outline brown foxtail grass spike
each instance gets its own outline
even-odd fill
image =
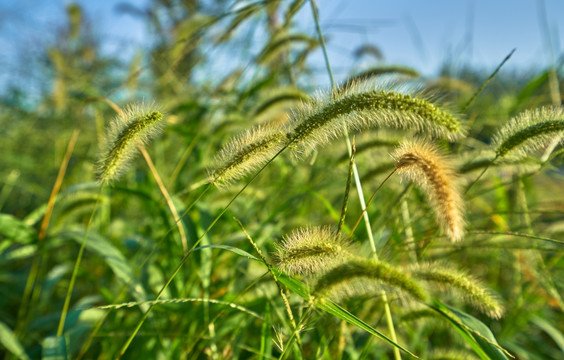
[[[423,190],[430,202],[439,224],[451,241],[458,241],[462,239],[464,231],[463,204],[455,174],[448,160],[440,154],[436,148],[427,142],[419,141],[406,141],[400,145],[392,155],[396,162],[397,172],[403,177],[416,183]]]
[[[161,130],[164,115],[156,109],[154,104],[138,104],[129,106],[115,118],[110,126],[106,139],[106,148],[99,164],[98,182],[103,183],[109,183],[118,179],[126,169],[129,161],[135,154],[138,144],[143,144],[147,142]]]

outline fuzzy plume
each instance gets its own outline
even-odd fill
[[[444,290],[450,290],[462,295],[463,298],[474,307],[491,318],[500,318],[504,311],[503,305],[497,299],[480,281],[463,271],[444,265],[432,263],[434,264],[419,264],[410,268],[409,270],[414,278],[420,279],[428,282],[432,282]]]
[[[284,132],[280,131],[279,127],[273,126],[265,127],[259,126],[230,141],[219,153],[216,158],[216,164],[215,168],[210,175],[210,181],[217,185],[229,183],[242,177],[248,173],[264,165],[283,148],[286,140]]]
[[[164,115],[156,109],[154,104],[143,104],[129,105],[125,110],[112,121],[106,136],[106,146],[99,164],[98,181],[101,183],[109,183],[118,179],[127,168],[128,163],[135,154],[138,144],[145,144],[162,129],[162,122]]]
[[[559,133],[564,132],[564,107],[543,107],[538,109],[525,111],[509,121],[494,137],[494,144],[496,148],[496,159],[502,158],[511,152],[518,157],[522,157],[528,153],[545,147],[550,140]]]
[[[355,258],[333,268],[318,278],[314,291],[322,295],[326,295],[336,300],[349,297],[370,294],[376,295],[382,290],[396,291],[402,294],[407,294],[418,300],[425,301],[427,297],[426,293],[415,281],[410,278],[403,272],[384,262],[371,260],[360,258]]]
[[[283,239],[277,246],[277,266],[285,272],[292,275],[308,276],[328,269],[352,257],[352,252],[351,245],[345,241],[333,230],[329,227],[310,227],[298,229],[283,238]]]
[[[300,150],[307,149],[313,149],[318,145],[325,143],[331,139],[342,135],[343,129],[342,117],[348,129],[353,130],[360,130],[370,127],[387,127],[414,130],[418,132],[436,137],[441,137],[453,140],[465,134],[464,130],[456,115],[449,111],[438,107],[425,92],[409,90],[395,85],[383,86],[376,89],[365,84],[353,84],[330,94],[319,93],[312,102],[305,102],[295,110],[291,118],[290,125],[293,129],[288,135],[290,145]]]
[[[455,174],[448,160],[444,156],[440,155],[437,149],[429,143],[420,141],[406,141],[399,146],[392,155],[396,162],[396,168],[399,174],[405,178],[414,182],[423,189],[434,211],[438,223],[451,241],[458,241],[462,239],[464,231],[463,204]]]

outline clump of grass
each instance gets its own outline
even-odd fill
[[[210,181],[216,185],[227,184],[242,177],[252,171],[264,165],[283,148],[286,141],[286,136],[279,126],[259,126],[230,141],[219,153],[216,158],[216,164],[215,168],[210,175]]]
[[[458,241],[463,238],[464,230],[463,203],[457,182],[456,176],[448,159],[441,155],[436,147],[427,142],[421,141],[404,141],[395,151],[392,155],[396,162],[396,168],[398,173],[407,179],[413,181],[422,188],[430,203],[438,223],[451,241]]]
[[[307,276],[324,271],[340,263],[353,256],[351,245],[342,238],[339,234],[329,227],[311,227],[294,230],[291,234],[284,237],[282,241],[277,245],[277,253],[276,258],[278,267],[288,274],[293,275]]]
[[[164,116],[162,113],[157,110],[155,104],[146,104],[142,103],[129,106],[115,118],[110,125],[106,137],[106,143],[102,158],[99,163],[98,182],[105,184],[117,180],[124,172],[127,169],[128,163],[132,158],[138,145],[147,143],[153,137],[162,129]]]
[[[521,157],[530,152],[543,148],[555,135],[564,131],[564,107],[543,107],[533,110],[528,110],[523,112],[516,117],[512,119],[494,135],[493,141],[496,148],[496,159],[501,158],[511,153],[517,157]]]
[[[431,100],[430,96],[424,92],[411,90],[392,85],[375,89],[371,88],[366,84],[355,84],[329,94],[319,93],[314,101],[305,103],[293,112],[290,123],[294,127],[288,135],[290,144],[298,146],[302,150],[306,148],[313,149],[318,145],[326,143],[331,139],[342,135],[344,128],[340,119],[344,117],[347,129],[354,130],[360,130],[370,127],[387,127],[414,130],[418,132],[437,137],[441,137],[453,140],[464,135],[465,131],[456,115],[452,112],[441,108]]]
[[[413,277],[422,280],[433,283],[441,289],[455,291],[463,297],[469,304],[489,317],[497,319],[501,317],[504,311],[504,307],[491,292],[489,289],[482,285],[480,281],[463,271],[445,265],[433,263],[427,263],[425,264],[420,264],[411,267],[410,271]]]
[[[422,301],[427,300],[427,294],[415,281],[410,278],[403,272],[384,262],[359,258],[355,258],[333,268],[318,278],[314,288],[316,293],[338,299],[366,294],[381,294],[382,290],[387,289],[398,290],[403,294],[407,294],[416,299]]]

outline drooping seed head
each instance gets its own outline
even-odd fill
[[[112,121],[106,136],[106,142],[105,149],[99,164],[98,181],[101,183],[109,183],[118,179],[127,168],[129,160],[135,155],[138,144],[145,144],[162,129],[164,115],[156,109],[154,104],[142,104],[129,105],[125,110]]]
[[[360,130],[370,127],[387,127],[413,130],[427,135],[446,138],[452,140],[464,135],[464,130],[460,122],[452,112],[441,108],[431,101],[429,96],[422,92],[407,90],[394,86],[383,87],[375,90],[367,85],[356,84],[329,94],[319,93],[313,101],[303,103],[293,114],[291,120],[292,129],[288,134],[290,143],[297,146],[300,150],[311,149],[341,135],[343,131],[342,118],[348,130]]]
[[[401,294],[407,294],[418,300],[425,301],[427,297],[426,293],[415,281],[410,278],[403,272],[384,262],[371,260],[360,258],[355,258],[333,268],[318,278],[317,282],[314,288],[314,292],[322,295],[326,295],[334,299],[339,299],[370,294],[378,296],[381,290],[386,290],[398,292]]]
[[[451,241],[458,241],[462,239],[464,231],[463,203],[456,177],[448,159],[441,155],[437,149],[427,142],[419,141],[404,141],[392,155],[396,162],[397,172],[403,177],[416,183],[423,191],[427,197],[435,214],[438,223]]]
[[[274,126],[264,127],[260,126],[243,134],[230,141],[219,153],[216,158],[216,166],[211,172],[210,177],[210,181],[217,185],[227,184],[242,177],[265,164],[276,154],[283,148],[286,138],[284,132],[280,130],[280,127]]]
[[[545,147],[550,140],[557,136],[561,136],[564,131],[564,107],[544,107],[533,110],[528,110],[523,112],[516,117],[512,119],[494,135],[494,145],[496,148],[496,159],[502,158],[512,152],[516,157],[521,157],[528,153]]]
[[[481,312],[492,318],[500,318],[504,311],[504,307],[488,288],[487,288],[478,280],[472,276],[461,270],[452,268],[451,266],[433,263],[421,264],[412,266],[409,270],[414,278],[420,279],[438,285],[440,289],[449,290],[461,295],[464,300]]]

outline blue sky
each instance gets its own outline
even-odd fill
[[[562,17],[564,13],[564,0],[397,0],[393,1],[375,0],[317,0],[323,29],[328,39],[329,56],[338,76],[345,76],[345,70],[358,65],[351,54],[362,44],[376,45],[383,53],[387,63],[411,66],[428,76],[435,74],[442,63],[448,60],[455,64],[468,64],[486,70],[492,69],[514,48],[518,49],[506,67],[527,70],[543,68],[560,56],[564,37]],[[32,51],[40,44],[53,37],[52,30],[63,21],[68,0],[0,0],[0,68],[0,85],[12,67],[15,52]],[[78,0],[93,23],[95,29],[106,42],[105,50],[109,53],[132,53],[150,37],[141,21],[128,15],[119,14],[115,9],[118,3],[127,2],[141,7],[152,0]],[[302,31],[315,35],[309,6],[304,6],[296,18]]]

